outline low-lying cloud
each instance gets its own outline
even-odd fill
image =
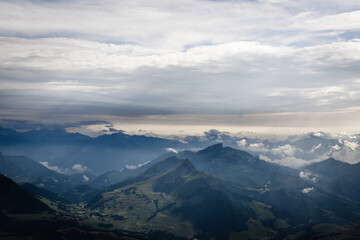
[[[134,170],[135,169],[143,166],[151,162],[151,160],[144,162],[137,165],[126,165],[125,168],[130,170]]]
[[[316,189],[313,188],[315,187],[311,187],[307,188],[304,188],[301,192],[304,194],[308,194]]]
[[[45,161],[44,162],[40,162],[40,164],[41,164],[47,168],[56,172],[63,174],[67,174],[69,173],[69,169],[63,169],[57,166],[53,166],[49,165],[49,163]]]
[[[316,183],[318,180],[318,176],[307,170],[303,170],[305,171],[300,171],[299,175],[302,179],[310,181],[314,183]]]
[[[82,173],[88,170],[88,169],[87,167],[80,164],[75,164],[72,166],[72,170]]]
[[[243,150],[248,151],[265,161],[299,169],[303,168],[310,164],[323,161],[330,158],[354,164],[360,162],[359,136],[345,133],[339,134],[330,134],[323,132],[316,132],[301,135],[289,136],[286,139],[278,140],[271,139],[271,141],[264,139],[245,139],[237,140],[237,147]],[[318,176],[314,175],[310,172],[306,171],[300,171],[300,177],[314,183],[317,181]]]
[[[172,152],[176,154],[178,154],[178,151],[173,148],[166,148],[167,153],[168,152]]]

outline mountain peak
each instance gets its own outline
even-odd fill
[[[341,175],[344,177],[348,177],[353,175],[351,174],[358,175],[359,168],[357,167],[360,165],[354,165],[349,163],[336,160],[332,158],[327,159],[321,162],[314,163],[305,168],[316,173],[320,174],[324,174],[330,177],[333,177]]]
[[[152,166],[140,175],[143,178],[147,178],[152,177],[159,174],[164,173],[177,168],[178,167],[182,165],[182,160],[177,158],[178,157],[172,156],[174,157],[170,157],[160,162],[159,162]]]
[[[337,162],[341,162],[333,158],[330,158],[323,161],[326,162],[324,161],[329,162],[333,162],[331,163]]]
[[[219,143],[212,145],[207,147],[207,148],[204,149],[199,151],[199,153],[204,153],[209,152],[218,151],[223,149],[223,143]]]
[[[336,165],[348,165],[348,163],[339,161],[333,158],[328,158],[330,159],[323,160],[323,161],[312,164],[312,165],[316,166],[317,165],[327,165],[331,166]]]
[[[164,192],[168,194],[176,189],[185,182],[185,178],[184,177],[196,172],[195,168],[192,164],[188,159],[182,161],[184,162],[174,170],[170,172],[167,173],[159,178],[155,183],[153,189],[157,192]]]
[[[186,175],[190,173],[195,172],[196,170],[192,163],[187,159],[185,160],[184,160],[183,164],[182,164],[178,167],[177,167],[175,171],[177,172],[181,172],[182,174],[180,175]]]

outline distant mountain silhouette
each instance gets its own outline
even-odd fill
[[[42,162],[48,162],[52,166],[57,166],[63,169],[70,169],[76,164],[80,164],[87,167],[88,170],[98,174],[106,171],[117,170],[124,168],[126,164],[131,165],[137,165],[155,158],[161,154],[165,153],[167,148],[177,148],[185,145],[178,141],[138,135],[129,135],[122,133],[115,133],[107,135],[103,135],[93,138],[77,133],[69,133],[61,129],[49,130],[38,130],[21,133],[8,129],[0,128],[0,151],[9,155],[24,155]]]

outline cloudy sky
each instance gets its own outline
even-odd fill
[[[360,17],[360,0],[236,0],[228,1],[182,0],[127,1],[111,0],[98,1],[40,0],[1,0],[0,7],[0,118],[63,123],[94,120],[111,122],[116,127],[130,131],[151,130],[160,134],[185,132],[192,133],[212,128],[235,132],[244,131],[290,133],[322,130],[332,132],[360,132]]]

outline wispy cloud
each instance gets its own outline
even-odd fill
[[[56,172],[64,174],[68,174],[69,173],[69,169],[63,169],[57,166],[52,166],[48,164],[50,163],[46,162],[40,162],[40,164],[41,164],[47,168]]]
[[[178,154],[178,151],[173,148],[166,148],[167,153],[168,152],[172,152],[176,154]]]

